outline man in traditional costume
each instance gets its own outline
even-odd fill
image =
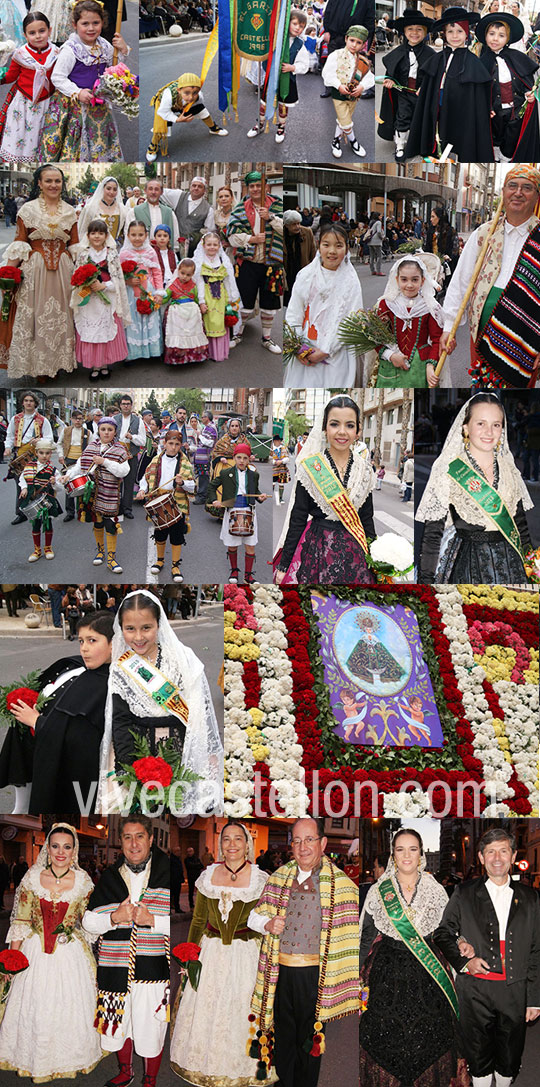
[[[259,1059],[258,1078],[263,1079],[271,1064],[275,1065],[281,1087],[316,1087],[320,1070],[320,1058],[325,1048],[324,1023],[359,1011],[358,887],[324,855],[328,839],[322,836],[322,820],[307,818],[298,819],[291,830],[293,859],[271,875],[259,902],[249,916],[248,925],[265,937],[261,948],[257,980],[252,1002],[251,1055]]]
[[[33,392],[24,392],[22,397],[21,410],[9,421],[5,442],[5,455],[9,458],[12,453],[14,459],[27,453],[33,457],[34,441],[40,438],[46,438],[53,442],[53,435],[50,423],[38,410],[38,400]],[[16,514],[12,524],[17,525],[27,520],[26,516],[22,513],[19,506],[20,498],[20,490],[18,484],[18,478],[22,469],[22,466],[9,469],[8,476],[15,479],[16,485]]]
[[[98,938],[98,990],[95,1026],[100,1035],[103,1051],[117,1053],[119,1074],[107,1081],[106,1087],[127,1087],[133,1080],[133,1051],[144,1059],[143,1087],[155,1087],[166,1036],[169,978],[170,870],[169,857],[153,844],[152,819],[137,815],[122,819],[120,831],[122,854],[114,865],[105,870],[91,896],[83,920],[84,930]]]
[[[504,828],[491,827],[481,838],[477,853],[485,871],[484,877],[459,885],[454,891],[433,939],[456,972],[455,983],[459,1002],[462,1043],[474,1087],[491,1087],[494,1074],[496,1087],[508,1087],[519,1072],[525,1040],[526,1025],[540,1017],[540,901],[535,890],[511,879],[510,872],[517,856],[514,837]]]
[[[171,230],[173,250],[176,250],[178,243],[178,227],[174,214],[163,197],[163,187],[161,181],[153,179],[148,181],[145,186],[145,201],[139,204],[135,201],[132,205],[127,205],[127,211],[125,225],[125,234],[127,238],[128,226],[135,220],[144,224],[147,228],[149,241],[154,238],[155,231],[160,225],[165,225]]]
[[[540,266],[538,260],[540,244],[540,220],[535,210],[540,194],[540,171],[531,164],[515,164],[506,175],[502,192],[503,212],[493,230],[493,221],[486,222],[474,231],[465,245],[443,302],[444,330],[440,346],[453,352],[456,339],[449,340],[449,335],[467,289],[472,279],[477,258],[488,235],[493,231],[466,309],[471,339],[471,373],[474,387],[507,387],[514,388],[535,387],[540,361],[540,325],[538,319],[540,300]]]
[[[280,309],[284,285],[283,258],[283,202],[266,191],[263,200],[262,191],[262,174],[256,170],[248,172],[244,179],[247,189],[247,197],[235,205],[226,228],[226,232],[230,245],[237,250],[235,274],[241,298],[242,327],[253,315],[258,298],[262,330],[262,345],[272,353],[281,354],[281,348],[270,337],[275,312]],[[233,342],[238,343],[241,336],[237,333]]]
[[[184,256],[192,256],[205,230],[214,230],[214,211],[207,198],[207,186],[205,180],[202,176],[195,176],[191,181],[189,189],[171,188],[163,188],[163,200],[173,211],[177,227],[178,241],[183,246]]]
[[[79,409],[75,409],[71,416],[71,425],[65,427],[62,437],[61,448],[59,452],[59,460],[61,465],[66,468],[73,466],[82,454],[93,435],[84,423],[83,412]],[[75,518],[75,498],[71,495],[66,495],[65,505],[66,514],[63,520],[69,522]]]

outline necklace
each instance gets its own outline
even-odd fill
[[[345,489],[347,487],[353,463],[353,457],[352,452],[349,452],[348,462],[343,475],[338,468],[329,450],[326,450],[326,456],[329,461],[331,466]]]
[[[49,863],[50,870],[54,877],[56,881],[56,886],[59,887],[61,879],[63,879],[70,871],[70,867],[67,868],[66,871],[61,874],[57,874],[54,870],[52,863]]]
[[[38,201],[42,215],[46,222],[46,226],[53,232],[57,228],[61,215],[61,208],[62,198],[60,195],[56,201],[56,205],[54,210],[47,204],[41,192],[38,197]]]
[[[225,867],[230,874],[232,882],[236,881],[239,872],[241,872],[248,862],[246,858],[243,863],[236,871],[230,868],[226,861],[221,862]]]

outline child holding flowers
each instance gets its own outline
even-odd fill
[[[79,0],[73,9],[74,32],[60,50],[52,76],[52,81],[56,90],[51,99],[46,114],[38,157],[39,162],[66,161],[119,161],[123,158],[115,122],[108,102],[94,94],[94,86],[112,62],[114,49],[119,49],[121,60],[131,51],[120,34],[114,34],[111,44],[100,35],[107,17],[100,0]]]
[[[397,261],[392,268],[382,297],[378,303],[378,314],[389,321],[389,328],[395,333],[395,344],[379,347],[379,363],[376,384],[377,388],[415,387],[420,388],[435,387],[440,379],[434,374],[439,355],[439,343],[443,328],[442,310],[435,297],[436,285],[422,260],[417,257],[406,256]]]
[[[83,368],[90,371],[90,380],[97,380],[100,376],[108,378],[112,365],[127,358],[128,350],[124,328],[131,321],[126,287],[115,242],[103,220],[95,219],[89,223],[87,232],[82,238],[76,262],[76,268],[71,281],[74,288],[71,300],[76,332],[76,360]]]
[[[3,105],[0,117],[0,161],[29,162],[35,160],[40,141],[41,131],[52,91],[51,73],[60,49],[50,40],[50,24],[48,18],[38,10],[26,15],[22,25],[26,42],[14,51],[8,68],[0,82],[12,84]]]
[[[195,262],[190,257],[180,261],[176,273],[164,297],[164,302],[169,302],[164,321],[164,339],[165,343],[164,362],[171,365],[179,365],[190,362],[205,361],[208,357],[208,340],[204,330],[198,292],[193,277],[195,270]]]
[[[157,257],[148,240],[148,230],[142,222],[132,221],[128,228],[126,241],[119,254],[126,283],[131,321],[126,334],[128,348],[127,359],[132,360],[143,358],[160,358],[162,353],[163,337],[161,317],[155,303],[154,294],[158,296],[160,301],[163,294],[163,278]]]
[[[240,297],[231,261],[224,251],[218,231],[208,231],[201,238],[194,255],[196,269],[195,278],[204,327],[209,343],[209,357],[216,361],[222,361],[228,358],[230,347],[230,329],[237,327],[238,332],[240,327],[238,313]]]

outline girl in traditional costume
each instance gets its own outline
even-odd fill
[[[21,44],[12,55],[9,66],[0,82],[12,85],[0,111],[0,160],[10,162],[34,162],[37,154],[44,118],[53,88],[50,77],[59,49],[50,40],[50,25],[46,16],[40,12],[27,14],[22,24],[26,44]],[[2,29],[7,32],[2,18]]]
[[[111,668],[102,747],[98,809],[105,813],[121,810],[128,803],[116,775],[124,763],[132,764],[135,758],[134,734],[148,741],[152,754],[157,754],[159,741],[171,740],[185,767],[198,776],[198,780],[185,786],[178,809],[182,813],[208,814],[222,808],[223,752],[210,691],[202,663],[190,649],[178,640],[155,596],[146,590],[128,593],[115,618]],[[162,701],[152,697],[159,685],[166,685],[167,697]]]
[[[221,244],[219,233],[215,231],[209,231],[204,234],[195,251],[194,257],[196,267],[195,276],[200,308],[203,315],[203,322],[209,345],[209,358],[219,362],[228,358],[230,345],[230,328],[237,330],[242,326],[238,316],[240,296],[234,275],[233,267]]]
[[[322,388],[333,387],[354,387],[356,377],[356,353],[338,342],[338,329],[342,319],[363,306],[362,292],[359,280],[350,260],[348,249],[348,234],[342,225],[330,222],[321,227],[318,252],[313,261],[299,272],[295,280],[286,316],[286,322],[311,348],[310,353],[303,352],[304,362],[298,356],[286,365],[284,376],[284,386],[289,388],[305,386]]]
[[[179,1001],[171,1043],[171,1060],[174,1071],[190,1084],[216,1085],[229,1082],[239,1087],[247,1087],[256,1081],[257,1066],[254,1059],[246,1055],[251,998],[255,985],[261,936],[247,927],[248,916],[258,902],[268,877],[254,864],[253,838],[242,823],[230,820],[220,833],[218,861],[205,869],[196,881],[197,894],[188,940],[201,945],[200,961],[202,968],[198,988],[187,985]],[[275,1083],[275,1072],[264,1082]],[[234,1005],[235,1013],[231,1019],[230,1008]]]
[[[114,50],[119,50],[118,61],[123,62],[131,51],[120,34],[114,34],[111,44],[101,36],[105,16],[102,4],[94,0],[79,0],[72,12],[74,31],[60,50],[52,77],[56,90],[48,104],[37,161],[114,162],[123,159],[116,124],[107,100],[95,95],[94,85],[112,63]]]
[[[425,582],[526,584],[527,580],[522,558],[532,546],[525,513],[533,504],[508,445],[505,413],[497,396],[492,393],[479,393],[471,398],[460,411],[450,430],[441,454],[434,463],[428,482],[416,511],[416,520],[424,523],[420,559],[419,580]],[[451,522],[451,532],[443,538],[448,518]]]
[[[177,259],[172,244],[172,235],[171,228],[165,224],[158,225],[150,242],[152,248],[156,254],[163,278],[164,287],[167,288],[175,276],[177,267]]]
[[[492,109],[491,128],[496,161],[536,162],[540,155],[540,135],[537,105],[533,90],[538,63],[524,52],[509,46],[518,44],[523,35],[523,23],[512,15],[504,13],[489,14],[481,19],[476,28],[476,36],[482,44],[480,59],[492,77]],[[520,115],[522,107],[526,107],[525,116]]]
[[[131,320],[127,333],[128,353],[128,360],[154,358],[161,358],[163,341],[162,319],[159,309],[149,312],[141,312],[137,305],[141,297],[141,290],[160,297],[163,293],[163,279],[157,257],[148,240],[148,230],[141,221],[132,221],[128,227],[126,241],[120,252],[120,261],[136,261],[138,268],[146,270],[146,277],[127,277],[126,282]]]
[[[82,236],[75,268],[91,263],[99,268],[99,278],[90,287],[90,296],[87,288],[74,287],[71,300],[76,330],[76,360],[85,369],[90,371],[90,380],[97,380],[100,376],[108,378],[114,364],[126,359],[128,350],[124,328],[131,322],[127,292],[115,241],[109,232],[106,223],[99,219],[89,221],[87,232]]]
[[[96,992],[96,969],[94,959],[81,928],[81,921],[94,884],[78,863],[79,844],[75,829],[70,824],[54,823],[36,862],[25,874],[16,892],[7,939],[12,950],[19,950],[28,958],[29,967],[13,977],[0,1030],[0,1069],[33,1078],[37,1082],[76,1077],[92,1070],[101,1058],[100,1038],[94,1028]]]
[[[378,311],[381,316],[388,319],[396,337],[396,344],[379,348],[379,363],[376,382],[376,388],[416,387],[420,388],[435,387],[438,383],[435,370],[439,355],[439,342],[443,329],[443,312],[435,297],[436,285],[421,257],[407,257],[400,258],[391,269],[384,292],[378,303]]]
[[[287,516],[274,559],[275,583],[370,584],[375,580],[364,558],[368,548],[367,538],[375,538],[372,492],[374,479],[370,461],[353,448],[360,435],[360,418],[358,406],[350,397],[341,395],[330,399],[297,457],[295,485],[289,503]],[[325,497],[329,492],[333,495],[331,499]]]
[[[19,209],[14,240],[4,249],[3,258],[6,264],[17,266],[21,264],[24,278],[16,293],[16,310],[8,359],[8,377],[19,378],[25,375],[55,377],[60,369],[70,372],[76,369],[74,324],[70,305],[73,258],[78,240],[76,211],[67,201],[64,175],[58,167],[46,164],[35,171],[28,201]]]
[[[440,157],[448,144],[459,161],[494,161],[489,123],[491,104],[491,80],[485,66],[468,48],[470,30],[480,18],[459,5],[446,8],[439,20],[432,27],[432,31],[440,31],[445,40],[444,49],[423,63],[423,78],[405,149],[405,159],[420,155]]]
[[[111,175],[106,175],[98,185],[95,191],[84,206],[80,214],[78,223],[80,238],[88,231],[88,225],[92,220],[99,219],[106,223],[109,233],[117,244],[123,234],[126,217],[126,208],[122,200],[122,194],[117,180]]]
[[[41,497],[47,500],[47,504],[33,513],[29,512],[34,549],[27,561],[34,563],[42,556],[41,543],[41,532],[43,527],[44,537],[44,554],[46,559],[52,560],[55,556],[52,547],[53,530],[52,519],[63,512],[55,494],[55,489],[60,479],[58,471],[52,463],[51,458],[55,448],[54,442],[47,439],[39,439],[35,444],[36,458],[24,467],[18,481],[22,501],[21,508],[25,509],[26,500],[31,501]]]
[[[422,840],[416,831],[401,828],[394,835],[390,860],[384,873],[368,892],[360,923],[361,991],[368,991],[367,1003],[360,1020],[360,1081],[363,1087],[398,1087],[406,1084],[410,1087],[438,1087],[441,1083],[464,1087],[469,1081],[464,1063],[459,1056],[457,1041],[458,1003],[451,976],[433,949],[431,936],[440,923],[448,898],[444,888],[427,872]]]
[[[113,417],[103,417],[98,424],[98,437],[88,444],[78,461],[70,468],[63,481],[77,477],[84,473],[88,473],[88,480],[78,504],[78,519],[92,522],[97,549],[92,565],[101,566],[105,558],[105,535],[107,552],[107,570],[116,574],[122,573],[122,567],[116,562],[116,549],[121,489],[121,481],[129,472],[129,458],[125,448],[117,439],[118,425]]]
[[[164,297],[164,304],[168,303],[164,321],[164,362],[170,365],[180,365],[191,362],[203,361],[208,358],[208,340],[205,333],[199,300],[200,296],[194,277],[196,265],[192,258],[184,258],[179,264],[175,276],[169,284]]]

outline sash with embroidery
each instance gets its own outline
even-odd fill
[[[306,457],[301,462],[309,477],[330,507],[337,515],[340,521],[347,530],[360,545],[366,554],[368,550],[367,540],[357,511],[351,502],[347,492],[321,456],[315,454]]]
[[[188,720],[189,710],[176,685],[169,680],[156,666],[132,651],[128,650],[120,656],[117,662],[118,667],[134,681],[159,706],[168,713],[173,715],[186,725]]]
[[[412,922],[405,913],[394,885],[391,879],[387,877],[377,889],[387,916],[404,944],[421,964],[430,976],[440,987],[451,1006],[457,1018],[459,1018],[459,1010],[457,996],[452,982],[441,963],[424,939],[417,931]]]
[[[496,304],[489,320],[476,344],[478,355],[486,364],[496,384],[512,388],[526,387],[535,382],[538,365],[537,357],[540,353],[540,226],[536,226],[523,246],[510,280]]]
[[[517,527],[501,496],[474,468],[458,457],[450,463],[448,470],[449,475],[482,510],[494,523],[497,528],[522,559],[523,557],[520,534]]]

